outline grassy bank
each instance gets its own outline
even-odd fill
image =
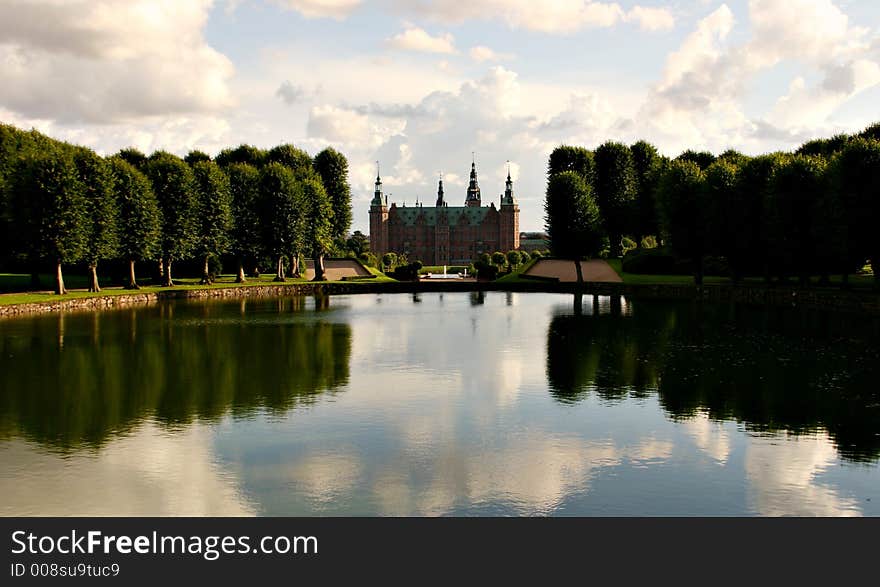
[[[647,275],[626,273],[622,271],[622,261],[618,259],[609,259],[608,263],[622,278],[624,283],[658,285],[666,284],[675,285],[692,285],[694,281],[692,275]],[[850,286],[856,289],[870,289],[874,287],[874,277],[870,274],[849,275]],[[706,276],[704,280],[705,284],[733,284],[732,280],[726,277]],[[761,286],[765,285],[764,279],[760,277],[751,277],[743,279],[742,284]],[[830,287],[839,287],[841,283],[841,277],[837,275],[831,277]],[[819,278],[814,276],[811,280],[811,287],[819,287]],[[798,287],[797,281],[793,278],[788,285]]]

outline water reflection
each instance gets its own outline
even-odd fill
[[[751,431],[811,434],[824,429],[844,458],[869,462],[880,458],[880,385],[880,355],[877,348],[851,336],[865,332],[866,325],[818,313],[719,305],[622,302],[612,296],[604,309],[594,298],[592,311],[586,311],[576,297],[573,312],[560,307],[548,326],[546,368],[551,394],[565,404],[577,403],[593,393],[608,401],[642,398],[656,391],[662,407],[675,419],[685,421],[707,414],[710,419],[740,421]]]
[[[182,425],[198,420],[214,421],[228,413],[239,417],[263,410],[281,414],[299,405],[310,404],[320,393],[333,392],[348,383],[352,333],[349,324],[335,322],[305,310],[303,298],[256,302],[165,305],[123,311],[54,317],[12,322],[0,338],[0,436],[21,434],[32,440],[62,449],[73,449],[83,444],[96,446],[150,417],[165,425]],[[314,299],[313,311],[329,309],[327,296]]]
[[[878,391],[871,384],[880,373],[874,327],[807,313],[724,306],[652,302],[597,296],[484,293],[326,297],[163,305],[133,310],[5,322],[0,337],[0,484],[2,514],[303,515],[837,515],[878,514]]]

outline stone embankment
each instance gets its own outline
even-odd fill
[[[157,292],[138,292],[82,298],[62,298],[45,302],[8,305],[0,305],[0,318],[63,311],[90,311],[153,304],[166,300],[184,300],[250,298],[266,298],[307,295],[340,295],[353,294],[492,291],[509,291],[527,293],[560,293],[609,296],[623,296],[634,299],[679,300],[702,300],[712,302],[809,308],[880,315],[880,294],[869,291],[844,291],[832,289],[803,289],[755,286],[711,285],[700,287],[681,284],[571,283],[501,283],[470,281],[442,282],[367,282],[341,282],[232,286],[225,288],[167,290]]]

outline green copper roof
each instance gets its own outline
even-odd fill
[[[457,226],[463,217],[467,219],[467,223],[471,225],[479,225],[486,217],[490,209],[489,207],[426,207],[396,207],[396,218],[409,227],[417,224],[419,216],[424,215],[424,221],[427,226],[435,226],[442,215],[448,219],[448,226]]]

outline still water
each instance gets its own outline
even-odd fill
[[[478,293],[325,297],[197,303],[177,302],[133,309],[9,320],[0,323],[0,515],[814,515],[829,516],[880,515],[880,328],[876,322],[855,317],[791,310],[536,294]]]

